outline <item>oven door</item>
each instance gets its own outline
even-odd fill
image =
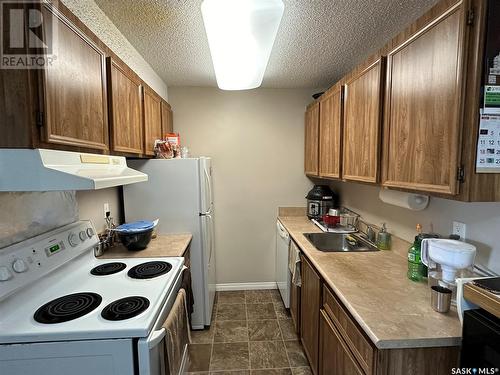
[[[168,296],[155,324],[152,331],[148,337],[139,339],[138,342],[138,359],[139,375],[166,375],[165,370],[166,360],[164,357],[164,351],[163,340],[165,336],[165,331],[163,325],[168,316],[177,296],[181,286],[183,270],[187,268],[184,266],[177,276],[173,288]]]

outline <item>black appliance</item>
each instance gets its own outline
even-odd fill
[[[329,209],[337,207],[337,197],[335,193],[326,185],[315,185],[308,193],[306,197],[307,201],[307,216],[311,219],[320,219],[324,215],[328,213]]]
[[[500,368],[500,319],[482,309],[476,310],[468,310],[464,312],[463,327],[463,335],[460,364],[460,368],[467,368],[476,369],[477,373],[490,374],[481,369],[496,369]],[[479,372],[480,368],[483,372]]]

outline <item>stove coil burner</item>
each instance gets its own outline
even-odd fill
[[[172,269],[172,265],[170,263],[161,261],[153,261],[149,262],[146,262],[138,265],[132,268],[128,272],[128,276],[135,279],[148,279],[156,277],[168,273]]]
[[[126,268],[126,264],[125,263],[117,262],[109,262],[111,263],[107,263],[97,266],[90,271],[91,274],[97,276],[102,276],[109,275],[120,272]]]
[[[150,303],[148,299],[140,296],[129,296],[131,297],[126,297],[113,302],[106,306],[101,313],[101,315],[104,319],[112,321],[118,321],[128,319],[138,315],[144,311],[148,308]]]
[[[34,314],[34,318],[38,323],[51,324],[60,323],[76,319],[85,315],[97,308],[102,303],[102,297],[95,293],[86,292],[82,293],[77,293],[64,296],[51,301],[40,307]]]

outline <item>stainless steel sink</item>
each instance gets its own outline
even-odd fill
[[[336,233],[324,232],[322,233],[304,233],[304,235],[317,250],[324,252],[364,252],[379,251],[376,246],[373,245],[364,239],[354,234],[342,234]]]

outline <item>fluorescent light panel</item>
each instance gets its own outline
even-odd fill
[[[224,90],[241,90],[257,88],[261,85],[273,45],[284,10],[283,0],[204,0],[201,6],[202,13],[216,76],[218,87]]]

